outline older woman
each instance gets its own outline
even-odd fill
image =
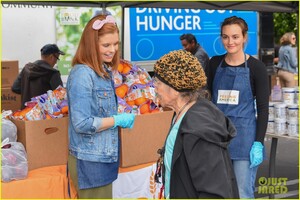
[[[176,114],[173,118],[172,124],[162,152],[163,168],[164,193],[166,198],[238,198],[238,191],[232,166],[227,148],[230,140],[236,133],[235,129],[230,121],[215,105],[205,98],[206,76],[198,60],[190,53],[184,50],[179,50],[168,53],[159,59],[154,66],[154,80],[156,92],[161,106],[170,108],[174,110]]]

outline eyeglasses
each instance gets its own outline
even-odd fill
[[[52,55],[58,60],[60,60],[58,55],[57,57],[55,54]]]

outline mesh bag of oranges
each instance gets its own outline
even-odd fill
[[[66,93],[66,89],[60,86],[58,88],[52,91],[53,90],[48,90],[47,93],[34,97],[31,98],[31,101],[25,103],[26,107],[24,109],[16,111],[12,114],[11,118],[21,120],[26,120],[30,121],[48,119],[56,118],[60,118],[68,114],[68,109]]]
[[[147,71],[134,64],[130,63],[131,62],[125,60],[121,60],[118,67],[118,71],[113,73],[114,77],[115,89],[119,104],[118,108],[118,112],[124,112],[138,114],[143,114],[156,112],[160,111],[159,107],[155,102],[155,95],[154,86],[151,77]]]

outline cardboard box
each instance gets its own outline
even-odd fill
[[[30,170],[42,167],[58,165],[66,164],[68,156],[68,117],[62,117],[64,118],[33,121],[12,120],[17,127],[17,141],[22,143],[26,149],[28,161],[28,166],[29,170]]]
[[[15,93],[11,91],[11,90],[10,86],[9,88],[1,88],[1,111],[4,110],[12,110],[13,112],[20,109],[21,107],[21,95]]]
[[[17,60],[12,60],[8,61],[1,61],[1,87],[11,87],[13,84],[19,73],[19,64]]]
[[[140,115],[136,116],[133,129],[121,129],[120,133],[121,143],[121,154],[120,167],[128,167],[146,163],[153,162],[157,161],[159,155],[156,151],[163,146],[171,124],[171,120],[173,115],[173,111],[163,111],[165,112],[157,113]]]

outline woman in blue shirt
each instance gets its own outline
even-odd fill
[[[299,73],[298,72],[298,62],[296,53],[296,49],[292,47],[292,46],[296,44],[296,37],[294,33],[292,32],[288,32],[283,35],[280,40],[281,46],[279,50],[279,61],[277,66],[276,67],[278,70],[278,76],[282,82],[283,83],[283,87],[294,87],[296,86],[296,82],[294,78],[295,74]]]
[[[117,109],[118,105],[113,83],[112,71],[117,69],[119,61],[119,31],[113,16],[98,15],[90,20],[87,24],[84,30],[76,53],[72,62],[73,67],[69,75],[67,85],[67,93],[69,108],[69,149],[68,168],[72,180],[77,190],[79,198],[112,198],[112,182],[117,179],[119,163],[119,154],[120,142],[118,136],[118,126],[125,128],[132,128],[134,121],[134,115],[125,113],[117,115]]]

